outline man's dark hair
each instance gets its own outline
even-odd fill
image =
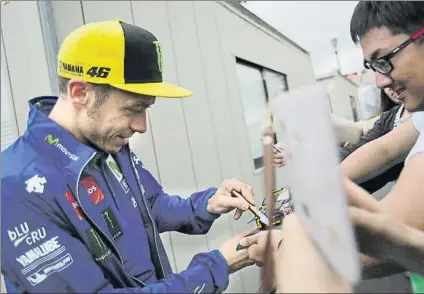
[[[424,1],[359,1],[355,9],[351,19],[350,30],[351,38],[355,44],[371,30],[375,28],[387,27],[393,35],[404,34],[411,35],[417,32],[424,27]],[[424,42],[424,38],[421,37],[421,41]]]
[[[95,104],[93,106],[93,110],[97,110],[106,100],[109,96],[110,93],[112,89],[115,89],[113,87],[107,84],[96,84],[90,83],[93,87],[95,92],[96,98]],[[62,77],[58,76],[59,93],[63,94],[67,93],[68,89],[68,86],[70,79]]]

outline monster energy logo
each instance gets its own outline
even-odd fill
[[[80,158],[79,157],[67,150],[67,148],[63,146],[60,142],[59,138],[55,138],[50,134],[48,134],[45,138],[45,142],[46,142],[51,145],[53,145],[57,148],[68,157],[72,160],[76,161]]]
[[[157,57],[158,67],[160,72],[162,72],[163,64],[163,62],[161,50],[161,46],[159,41],[154,41],[153,43],[156,47]]]
[[[104,261],[111,256],[111,250],[106,246],[101,238],[95,230],[94,228],[90,228],[87,232],[89,245],[92,252],[95,257],[96,262],[102,262]]]
[[[94,238],[96,242],[98,247],[103,250],[106,250],[107,248],[103,241],[101,239],[97,232],[92,228],[91,227],[90,232]]]
[[[106,221],[108,226],[112,227],[110,228],[113,229],[114,229],[114,226],[112,220],[110,219],[109,212],[107,211],[105,211],[102,215]]]
[[[113,212],[111,207],[106,208],[101,214],[107,226],[109,231],[112,236],[113,240],[115,240],[121,237],[123,233],[118,221],[117,220],[114,213]]]

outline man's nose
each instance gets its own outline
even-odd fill
[[[392,84],[393,83],[393,79],[389,76],[387,75],[383,75],[377,72],[376,73],[376,86],[381,89],[385,88]]]
[[[147,131],[146,116],[145,114],[141,115],[140,115],[132,119],[130,126],[131,129],[135,132],[144,133]]]

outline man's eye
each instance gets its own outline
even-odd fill
[[[132,108],[130,109],[129,109],[125,112],[129,115],[137,115],[145,112],[147,108]],[[150,108],[149,106],[148,108]]]

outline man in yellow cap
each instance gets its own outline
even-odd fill
[[[150,293],[154,292],[177,293],[220,293],[228,286],[229,273],[246,265],[247,250],[236,251],[238,241],[245,235],[239,235],[228,241],[218,250],[197,254],[185,270],[177,274],[173,273],[159,234],[168,230],[189,234],[205,234],[220,215],[236,209],[235,218],[239,218],[242,212],[248,209],[248,201],[230,196],[232,190],[237,190],[254,203],[252,187],[236,180],[225,181],[222,186],[194,193],[188,198],[167,195],[129,147],[129,138],[136,132],[146,132],[146,109],[154,104],[156,97],[181,98],[191,96],[191,91],[162,81],[162,59],[160,43],[151,32],[119,20],[89,23],[70,33],[63,42],[58,57],[58,71],[60,83],[60,97],[39,97],[31,100],[27,132],[2,153],[2,272],[8,284],[23,292],[85,293],[104,292]]]

